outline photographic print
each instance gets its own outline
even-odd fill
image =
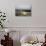
[[[18,6],[15,10],[16,13],[14,14],[17,16],[32,16],[32,5],[22,5]]]

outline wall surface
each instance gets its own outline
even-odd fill
[[[46,0],[0,0],[0,10],[2,10],[6,12],[8,22],[6,24],[7,27],[46,27]],[[15,9],[18,3],[19,4],[24,4],[22,3],[26,4],[30,4],[28,5],[32,4],[32,17],[16,17],[15,14]]]

